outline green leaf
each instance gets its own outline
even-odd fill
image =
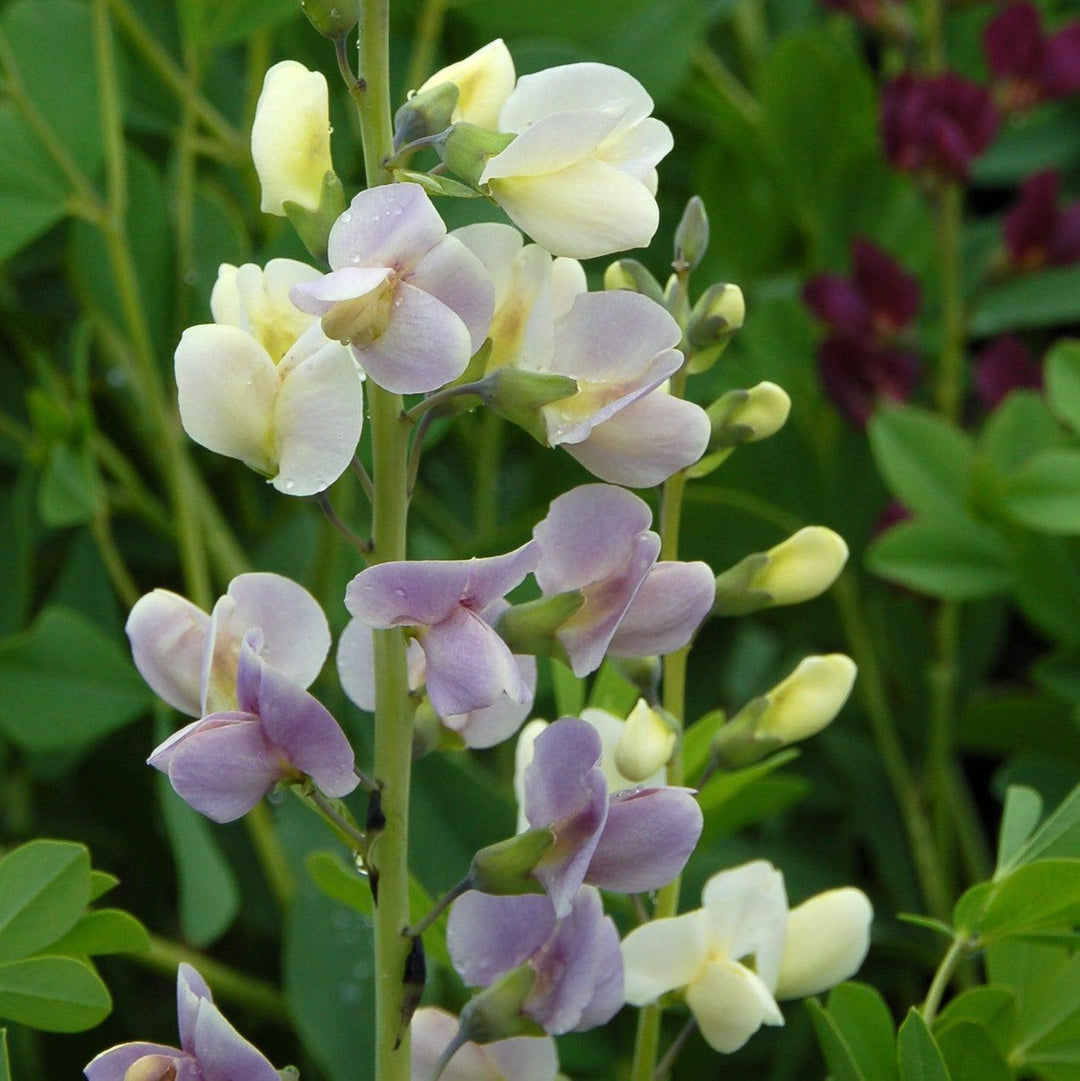
[[[1048,980],[1045,994],[1039,997],[1023,1015],[1021,1027],[1012,1055],[1038,1072],[1040,1068],[1056,1063],[1069,1062],[1080,1065],[1080,953]]]
[[[1046,392],[1050,407],[1054,414],[1075,431],[1080,432],[1080,341],[1074,339],[1056,343],[1048,355],[1045,365]]]
[[[1080,918],[1080,860],[1044,859],[1017,867],[999,881],[979,884],[968,890],[955,905],[953,920],[959,930],[977,936],[985,943],[1012,936],[1050,931],[1069,930]]]
[[[46,1031],[57,1032],[77,1032],[96,1026],[107,1016],[113,1006],[108,990],[92,966],[84,960],[69,957],[43,956],[0,964],[0,1017]]]
[[[854,1061],[863,1075],[871,1081],[894,1081],[897,1077],[894,1049],[896,1035],[890,1011],[880,993],[870,986],[855,982],[847,982],[834,988],[828,996],[827,1009],[841,1031]]]
[[[993,986],[971,988],[950,1001],[936,1020],[934,1027],[935,1034],[940,1041],[949,1029],[957,1025],[973,1023],[993,1034],[996,1045],[1001,1051],[1006,1051],[1010,1045],[1016,1030],[1017,1014],[1016,996],[1008,988]]]
[[[988,151],[974,162],[973,173],[978,185],[998,188],[1016,186],[1036,172],[1052,168],[1067,170],[1080,160],[1080,126],[1075,101],[1045,104],[1025,115],[1022,123],[1006,125],[998,134]]]
[[[970,439],[956,427],[934,414],[910,406],[903,409],[880,410],[868,425],[868,434],[875,462],[891,492],[903,505],[918,515],[953,522],[966,505],[973,453]]]
[[[770,778],[770,774],[795,759],[799,753],[796,748],[789,748],[751,767],[735,771],[714,773],[699,794],[699,801],[705,820],[702,839],[709,840],[729,834],[748,823],[778,812],[803,796],[808,789],[808,784],[799,777]]]
[[[1066,763],[1080,764],[1080,731],[1060,702],[1046,695],[1029,692],[1001,692],[989,693],[984,691],[971,697],[964,707],[957,733],[957,744],[966,749],[1006,756],[1016,753],[1038,753],[1051,756]]]
[[[38,513],[45,524],[59,529],[87,523],[94,515],[100,499],[98,480],[91,455],[87,447],[73,447],[65,443],[57,443],[50,450],[38,492]]]
[[[234,874],[218,848],[207,820],[192,809],[174,793],[167,779],[163,776],[158,778],[158,792],[177,871],[179,891],[179,918],[184,939],[197,947],[205,947],[220,938],[231,925],[239,911],[240,895]]]
[[[897,1042],[897,1056],[901,1081],[951,1081],[950,1074],[940,1051],[922,1016],[915,1009],[911,1009],[899,1030]]]
[[[305,856],[305,868],[314,885],[326,896],[352,909],[369,919],[374,918],[374,903],[367,879],[351,868],[335,853],[327,851],[316,851]]]
[[[102,909],[89,912],[83,916],[69,932],[48,947],[46,953],[73,956],[89,956],[125,953],[144,953],[150,949],[150,939],[147,930],[134,916],[120,909]]]
[[[953,1081],[1013,1081],[1013,1073],[988,1033],[985,1029],[967,1020],[952,1026],[938,1037],[938,1043]]]
[[[1077,785],[1024,845],[1015,852],[1004,869],[1009,870],[1035,860],[1062,857],[1070,859],[1080,858],[1080,785]]]
[[[948,924],[938,919],[917,914],[900,912],[896,917],[901,921],[942,935],[951,940],[955,935],[955,930]]]
[[[550,666],[558,716],[579,716],[581,710],[585,705],[585,693],[586,689],[584,681],[575,676],[568,666],[557,660],[551,658]]]
[[[711,757],[711,742],[727,718],[723,710],[714,710],[704,715],[686,729],[682,738],[682,743],[684,774],[691,782],[699,776],[706,767]]]
[[[921,519],[900,522],[888,529],[871,544],[866,553],[866,565],[874,573],[885,579],[941,599],[968,600],[991,596],[1006,590],[1011,582],[1011,555],[1007,545],[993,528],[966,516],[962,522],[954,518],[950,523]]]
[[[1047,450],[1033,456],[1005,478],[1003,485],[1002,504],[1007,513],[1019,522],[1039,531],[1055,534],[1080,535],[1080,450],[1062,448]]]
[[[116,887],[120,881],[118,877],[110,873],[95,869],[90,871],[90,892],[89,899],[91,903],[97,900],[102,896]]]
[[[215,49],[220,49],[232,44],[245,41],[256,33],[276,27],[299,17],[301,6],[294,0],[231,0],[227,3],[209,3],[207,13],[203,16],[201,43]]]
[[[803,1000],[810,1015],[818,1042],[831,1075],[837,1081],[872,1081],[860,1068],[852,1049],[848,1044],[843,1031],[835,1018],[821,1006],[815,998]]]
[[[153,698],[126,655],[91,622],[63,608],[47,607],[28,631],[0,642],[0,730],[17,745],[38,752],[63,750],[88,744],[131,722],[146,710]]]
[[[633,708],[640,696],[640,691],[628,680],[622,674],[613,661],[605,659],[593,680],[588,700],[588,707],[604,710],[621,718],[626,717]]]
[[[7,1043],[7,1033],[6,1029],[0,1028],[0,1081],[12,1081],[11,1069],[10,1067]]]
[[[0,168],[0,260],[6,260],[63,218],[66,212],[68,188],[62,175],[45,154],[32,131],[11,102],[3,101],[0,105],[0,144],[5,148]]]
[[[1019,390],[1009,394],[987,419],[979,438],[979,449],[988,461],[995,476],[1006,474],[1038,452],[1060,444],[1063,436],[1062,430],[1052,415],[1042,394],[1032,390]]]
[[[1080,539],[1026,532],[1015,540],[1017,557],[1014,595],[1025,616],[1040,630],[1063,644],[1080,645],[1080,621],[1075,617],[1080,608]]]
[[[1080,320],[1080,265],[1065,268],[1045,270],[1016,277],[1003,284],[987,289],[972,319],[970,331],[977,338],[1004,332],[1074,323]]]
[[[994,879],[999,879],[1015,865],[1013,858],[1035,829],[1042,814],[1042,799],[1036,791],[1026,786],[1016,785],[1007,789],[1002,819],[999,832],[999,840]]]
[[[48,840],[35,840],[16,848],[0,860],[0,960],[9,960],[26,956],[45,947],[69,931],[81,917],[89,901],[90,858],[85,846],[67,842]]]

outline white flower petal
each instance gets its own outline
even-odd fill
[[[168,590],[156,589],[138,600],[129,614],[125,629],[130,641],[134,663],[146,682],[159,697],[182,713],[196,717],[201,716],[201,699],[200,688],[202,658],[209,622],[209,615],[184,598]]]
[[[268,353],[254,338],[235,327],[206,324],[188,328],[184,333],[175,353],[175,372],[182,425],[194,441],[215,452],[238,459],[265,475],[273,475],[277,470],[271,434],[273,407],[279,384],[278,372]]]
[[[507,224],[491,222],[482,222],[465,226],[453,231],[450,235],[465,245],[480,261],[491,278],[494,286],[494,303],[496,309],[502,305],[511,286],[514,262],[523,246],[524,240],[519,230]]]
[[[446,227],[430,199],[420,186],[412,183],[382,185],[359,192],[331,229],[328,242],[328,263],[334,271],[350,266],[389,267],[401,273],[409,269],[446,235]]]
[[[456,84],[459,92],[457,103],[451,118],[453,122],[466,121],[494,131],[497,127],[501,109],[514,88],[516,74],[512,58],[503,40],[499,37],[464,59],[441,69],[424,82],[417,93],[431,89],[448,82]]]
[[[598,148],[595,156],[615,166],[645,185],[655,194],[655,166],[672,150],[674,143],[670,128],[660,120],[648,117],[633,126],[610,137]]]
[[[707,951],[705,924],[702,913],[698,910],[678,917],[654,920],[633,930],[622,942],[626,1000],[628,1004],[639,1006],[654,1002],[662,994],[691,984],[701,973],[706,961]]]
[[[561,256],[552,261],[552,314],[557,320],[569,312],[578,296],[588,291],[588,285],[584,269],[578,260]]]
[[[764,982],[754,972],[732,961],[709,962],[701,975],[687,989],[687,1002],[706,1041],[714,1049],[722,1053],[729,1053],[741,1048],[762,1024],[783,1025],[783,1017]]]
[[[441,302],[458,316],[469,330],[472,353],[481,347],[490,327],[494,305],[494,289],[492,281],[483,264],[462,241],[449,235],[427,253],[404,278],[406,282],[422,290]]]
[[[489,159],[480,178],[481,185],[500,178],[536,176],[556,173],[594,154],[597,147],[620,125],[624,110],[616,106],[605,110],[587,110],[562,113],[541,119],[520,135],[502,151]]]

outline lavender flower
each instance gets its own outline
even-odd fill
[[[239,710],[213,713],[180,730],[154,750],[147,762],[167,775],[177,794],[202,814],[220,823],[235,820],[251,810],[278,782],[310,777],[328,796],[341,797],[357,787],[352,748],[337,723],[323,705],[259,657],[260,631],[252,630],[245,636],[239,659],[236,688]]]
[[[179,964],[177,976],[177,1007],[180,1049],[151,1043],[136,1042],[119,1045],[99,1054],[85,1067],[84,1074],[88,1081],[202,1081],[281,1081],[278,1072],[255,1047],[239,1035],[214,1004],[210,990],[198,972],[188,964]]]

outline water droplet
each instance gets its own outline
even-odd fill
[[[329,134],[333,134],[334,130],[333,125],[331,124],[329,125],[328,126],[328,132]]]
[[[288,479],[284,484],[284,489],[287,491],[291,491],[294,489],[295,485],[294,481]]]
[[[127,382],[127,376],[124,370],[118,366],[113,366],[108,369],[106,373],[106,382],[113,387],[119,387],[124,386]]]
[[[341,985],[340,992],[340,996],[343,1003],[348,1006],[356,1005],[359,1001],[360,997],[360,988],[354,983],[346,983]]]
[[[198,281],[198,275],[196,271],[192,269],[190,269],[184,273],[183,278],[184,283],[189,286],[194,286]]]
[[[340,221],[345,224],[348,224],[352,219],[352,213],[349,211],[344,211],[340,217]]]
[[[351,258],[351,262],[355,264],[359,264],[361,260],[361,256],[358,254],[354,254]]]
[[[396,587],[393,592],[398,599],[403,600],[407,597],[406,591],[402,588]]]

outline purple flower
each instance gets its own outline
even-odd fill
[[[511,737],[522,724],[532,707],[537,675],[535,657],[515,654],[513,658],[521,678],[529,692],[525,701],[518,701],[504,689],[492,705],[464,713],[440,717],[443,725],[460,736],[466,746],[474,748],[491,747]],[[375,693],[373,635],[372,628],[355,618],[346,627],[339,640],[337,654],[338,674],[346,694],[361,709],[371,712],[375,710]],[[425,656],[419,641],[412,639],[408,645],[408,672],[410,689],[415,692],[425,685],[427,666]],[[487,624],[493,624],[497,616],[509,606],[501,599],[495,601],[479,614]]]
[[[532,699],[532,693],[512,653],[487,620],[486,613],[497,614],[496,603],[535,569],[540,553],[538,546],[533,541],[505,555],[464,561],[419,561],[382,563],[359,573],[348,586],[344,603],[352,615],[371,628],[410,627],[425,656],[427,692],[435,712],[442,718],[454,717],[490,707],[506,698],[520,705]]]
[[[975,364],[974,383],[984,407],[988,412],[996,409],[1003,399],[1014,390],[1022,388],[1041,389],[1043,382],[1041,369],[1023,343],[1011,334],[992,342],[980,352]]]
[[[986,25],[983,34],[984,55],[995,80],[1003,109],[1010,112],[1024,111],[1040,102],[1066,97],[1080,89],[1080,22],[1072,22],[1053,35],[1044,34],[1038,8],[1030,1],[1010,5]]]
[[[330,230],[328,254],[331,273],[315,281],[296,284],[290,294],[298,309],[320,317],[326,337],[350,344],[356,360],[373,381],[393,393],[431,392],[458,377],[484,340],[493,313],[493,285],[479,260],[456,238],[447,236],[445,225],[420,185],[394,184],[361,191]]]
[[[1064,266],[1080,260],[1080,200],[1063,209],[1057,207],[1061,178],[1056,170],[1048,170],[1031,176],[1022,186],[1015,203],[1006,215],[1003,225],[1003,235],[1012,265],[1018,269],[1028,271],[1044,266]]]
[[[483,1045],[468,1041],[456,1052],[442,1073],[440,1081],[554,1081],[558,1072],[558,1057],[554,1041],[549,1037],[526,1037],[499,1040]],[[417,1011],[411,1022],[412,1044],[411,1081],[431,1081],[440,1056],[458,1033],[459,1021],[452,1015],[438,1008],[424,1007]]]
[[[998,130],[998,114],[989,96],[981,86],[951,72],[927,77],[904,72],[886,87],[882,102],[882,126],[886,155],[895,169],[916,174],[928,174],[940,180],[967,181],[971,161],[987,148]]]
[[[453,904],[447,924],[447,945],[455,967],[467,985],[485,987],[519,966],[528,965],[535,975],[535,982],[520,1011],[554,1035],[591,1029],[608,1022],[623,1005],[623,971],[618,933],[610,917],[604,916],[598,891],[583,885],[572,899],[567,916],[558,919],[550,899],[546,895],[492,896],[469,890]]]
[[[261,659],[258,652],[260,631],[246,634],[239,659],[236,689],[239,709],[211,714],[175,733],[152,753],[147,762],[168,775],[175,792],[195,809],[217,822],[233,821],[248,812],[279,782],[309,776],[326,795],[340,798],[357,786],[352,748],[334,718],[316,699]]]
[[[565,914],[583,882],[618,892],[641,892],[663,887],[681,872],[703,829],[701,811],[691,791],[683,788],[637,788],[609,794],[601,764],[602,744],[595,728],[578,718],[564,718],[547,727],[533,743],[533,760],[524,772],[524,816],[530,828],[551,828],[556,841],[532,873],[545,888],[559,917]]]
[[[88,1081],[124,1081],[129,1077],[157,1081],[169,1077],[184,1081],[280,1081],[278,1072],[256,1048],[239,1035],[214,1004],[209,989],[197,971],[187,964],[179,964],[177,976],[177,1009],[181,1049],[144,1042],[128,1043],[114,1047],[98,1055],[85,1067],[84,1074]]]
[[[919,362],[915,355],[905,351],[864,344],[838,337],[825,339],[818,350],[819,369],[826,392],[841,411],[860,427],[864,427],[882,399],[895,402],[905,402],[912,396],[918,380]]]
[[[320,606],[307,590],[283,576],[267,573],[248,573],[233,579],[209,616],[192,603],[170,591],[158,589],[140,598],[130,612],[126,627],[136,668],[157,695],[180,712],[197,717],[236,706],[236,673],[242,642],[248,630],[257,629],[262,633],[261,657],[291,681],[306,689],[322,669],[330,644],[330,631]]]
[[[803,290],[803,299],[807,306],[837,334],[861,342],[882,341],[890,339],[910,325],[917,313],[920,297],[919,280],[906,272],[889,254],[861,237],[856,237],[852,244],[853,269],[851,277],[832,274],[818,275],[808,281]]]

